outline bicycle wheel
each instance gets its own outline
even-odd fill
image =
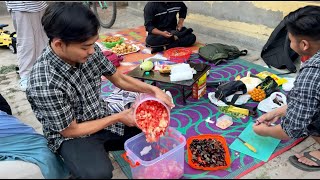
[[[102,4],[106,3],[107,4],[107,8],[101,8],[101,5],[100,7],[99,2],[94,2],[92,5],[93,11],[96,15],[99,20],[101,26],[105,28],[110,28],[115,23],[117,11],[116,4],[116,2],[113,2],[101,1]]]

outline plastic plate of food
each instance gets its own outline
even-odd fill
[[[140,50],[139,46],[138,46],[134,44],[123,43],[115,45],[112,49],[111,47],[112,52],[113,52],[119,55],[125,55],[137,52]]]
[[[123,37],[115,36],[107,36],[103,38],[101,43],[107,48],[109,48],[109,49],[117,45],[118,44],[120,44],[124,42],[124,38]]]

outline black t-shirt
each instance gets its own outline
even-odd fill
[[[187,9],[186,5],[182,2],[148,2],[145,7],[144,10],[144,18],[145,22],[144,25],[146,27],[146,31],[148,31],[148,33],[152,33],[152,29],[156,28],[162,31],[167,30],[167,31],[174,30],[176,29],[177,23],[177,13],[179,13],[179,18],[186,18],[187,10]]]

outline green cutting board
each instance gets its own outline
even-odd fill
[[[248,149],[239,139],[235,139],[235,140],[229,147],[229,148],[234,150],[240,152],[257,159],[267,162],[270,157],[280,142],[280,141],[281,140],[270,137],[266,137],[258,135],[254,132],[252,126],[253,126],[253,122],[252,122],[248,124],[248,125],[239,136],[242,139],[253,146],[257,151],[256,153]]]

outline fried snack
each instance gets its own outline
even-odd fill
[[[162,69],[159,69],[159,72],[162,73],[170,73],[171,71],[171,66],[169,65],[164,65],[160,68]]]
[[[129,44],[123,43],[119,44],[116,45],[116,46],[111,49],[114,53],[119,54],[125,54],[133,52],[137,51],[135,50],[137,49],[133,46]]]
[[[108,36],[101,41],[106,42],[116,42],[121,40],[121,38],[117,36]]]

